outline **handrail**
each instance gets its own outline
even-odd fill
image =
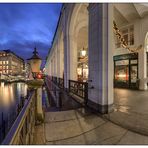
[[[84,104],[86,105],[87,104],[88,96],[88,83],[86,82],[82,82],[71,80],[69,80],[69,92],[81,98],[82,99],[84,99]]]
[[[20,141],[15,140],[19,137],[20,139],[20,133],[22,129],[24,126],[27,116],[30,112],[29,113],[29,109],[34,106],[34,108],[35,108],[34,104],[33,104],[35,100],[34,97],[35,99],[35,91],[31,91],[33,92],[30,92],[30,96],[29,97],[25,102],[24,106],[16,119],[8,133],[4,140],[3,139],[2,145],[5,145],[14,144],[18,142],[20,143]],[[34,120],[33,122],[35,122]],[[35,110],[34,111],[35,113]]]

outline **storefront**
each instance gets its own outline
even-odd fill
[[[85,82],[88,80],[88,56],[87,52],[88,54],[88,49],[84,49],[83,47],[83,50],[79,50],[78,54],[78,58],[77,71],[77,75],[78,81]]]
[[[114,56],[114,87],[129,88],[137,89],[138,87],[138,54],[134,54],[136,53],[132,54],[128,54],[116,56]]]

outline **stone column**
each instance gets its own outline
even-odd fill
[[[60,65],[61,61],[60,57],[61,58],[60,56],[61,52],[59,44],[59,43],[58,41],[57,48],[57,77],[60,78],[60,72],[61,66]]]
[[[75,37],[74,34],[73,35],[69,35],[70,49],[70,80],[77,80],[77,66],[78,60],[77,57],[78,59],[77,46],[77,42]]]
[[[63,78],[63,72],[64,72],[64,49],[63,49],[63,40],[61,41],[61,43],[60,43],[60,78]],[[63,39],[63,38],[62,38]]]
[[[57,74],[58,66],[58,57],[57,46],[56,44],[55,53],[55,66],[54,64],[55,68],[55,77],[58,77],[58,72]]]
[[[68,39],[66,35],[64,35],[64,86],[67,90],[68,88],[69,82],[68,82],[70,78],[70,63],[69,65],[70,61],[70,56],[68,48]]]
[[[113,14],[113,10],[112,5],[108,4],[89,4],[88,10],[89,12],[89,44],[88,48],[89,52],[88,59],[89,68],[88,89],[88,105],[101,113],[107,113],[111,111],[112,110],[113,98],[113,44]]]
[[[54,76],[54,61],[52,56],[51,65],[51,76]]]
[[[53,62],[54,61],[53,67],[54,71],[54,72],[53,76],[56,77],[56,55],[54,50]]]
[[[51,76],[51,59],[49,62],[48,75]]]
[[[38,87],[36,91],[37,95],[37,103],[36,101],[37,105],[37,120],[42,121],[43,121],[44,117],[43,115],[42,102],[42,88],[40,87],[39,89]]]
[[[146,52],[144,48],[143,49],[139,51],[138,56],[138,66],[139,64],[138,69],[140,82],[139,85],[139,89],[142,90],[147,90],[147,63],[146,58],[147,60],[146,56]]]

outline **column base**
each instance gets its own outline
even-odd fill
[[[146,78],[141,80],[140,81],[139,90],[147,90],[148,89],[147,84],[147,79]]]
[[[112,112],[113,110],[113,104],[109,105],[101,105],[94,102],[90,100],[87,101],[87,106],[96,111],[102,114],[106,114]]]

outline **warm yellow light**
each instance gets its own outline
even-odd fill
[[[81,55],[85,57],[86,55],[86,50],[83,49],[81,52]]]
[[[78,75],[82,75],[82,69],[81,68],[77,68],[77,73]]]
[[[125,74],[119,74],[121,75],[117,75],[117,77],[121,77],[120,78],[128,76]]]

